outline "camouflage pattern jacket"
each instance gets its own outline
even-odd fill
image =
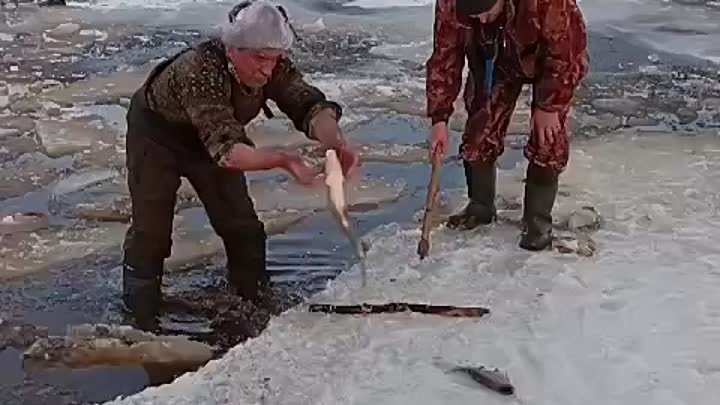
[[[500,40],[504,45],[496,61],[496,70],[503,74],[504,80],[515,80],[533,84],[533,107],[548,111],[558,112],[566,109],[572,101],[576,87],[588,72],[587,36],[585,22],[575,0],[506,0],[505,9],[499,20],[503,28]],[[456,14],[456,0],[436,0],[433,52],[426,65],[427,71],[426,91],[427,95],[427,115],[432,119],[432,123],[446,122],[453,112],[453,104],[459,94],[466,57],[476,82],[482,83],[483,77],[477,74],[484,71],[483,61],[475,57],[479,38],[483,37],[482,28],[464,23]],[[468,99],[467,93],[474,91],[466,86],[466,103]]]
[[[192,126],[213,160],[220,165],[224,164],[224,158],[236,143],[243,143],[254,146],[246,134],[244,126],[257,116],[269,98],[292,120],[296,129],[310,136],[308,127],[311,118],[319,111],[325,108],[335,109],[336,120],[341,118],[342,110],[338,104],[327,100],[323,93],[303,80],[302,75],[288,58],[281,59],[277,64],[268,83],[263,88],[249,88],[237,80],[226,56],[224,45],[218,40],[213,39],[205,42],[180,54],[152,79],[147,85],[147,99],[150,109],[171,123]]]

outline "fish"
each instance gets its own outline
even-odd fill
[[[440,153],[433,153],[431,178],[428,186],[428,190],[426,199],[425,210],[422,225],[421,237],[417,249],[417,253],[422,261],[424,259],[429,255],[430,247],[430,232],[432,225],[432,220],[431,220],[438,203],[440,184],[440,170],[442,163],[442,157]]]
[[[365,261],[365,250],[361,242],[357,237],[354,227],[349,215],[346,200],[345,187],[344,189],[345,178],[343,174],[342,167],[336,152],[333,148],[326,151],[325,174],[325,183],[327,190],[327,201],[328,209],[332,214],[351,243],[354,252],[360,262],[362,281],[362,286],[365,287],[367,283],[367,271]]]
[[[507,374],[496,368],[491,369],[482,365],[472,366],[454,364],[439,357],[434,357],[433,362],[436,366],[444,370],[444,373],[460,373],[470,377],[475,382],[493,391],[506,396],[514,395],[516,391]]]
[[[512,395],[515,393],[515,389],[506,374],[497,369],[492,370],[483,366],[473,367],[459,366],[451,369],[447,372],[459,372],[464,373],[471,377],[473,380],[491,390],[506,396]]]
[[[372,314],[385,313],[412,312],[449,317],[482,317],[490,313],[490,309],[483,307],[459,307],[448,305],[438,305],[416,304],[397,302],[393,302],[385,304],[371,304],[365,303],[357,305],[341,305],[319,304],[312,304],[308,307],[310,312],[318,312],[344,314]]]

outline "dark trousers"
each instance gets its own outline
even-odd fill
[[[132,219],[124,244],[124,263],[132,268],[132,276],[139,279],[162,279],[164,259],[170,256],[172,243],[171,234],[177,193],[182,175],[188,179],[196,191],[207,212],[212,227],[223,240],[227,257],[228,281],[240,294],[249,298],[255,296],[259,285],[267,282],[266,267],[266,236],[263,224],[258,218],[248,191],[244,172],[219,167],[211,161],[192,128],[182,127],[170,123],[147,108],[143,95],[144,89],[140,89],[133,98],[127,116],[127,177],[132,203]]]

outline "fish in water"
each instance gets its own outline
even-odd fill
[[[365,251],[360,240],[357,238],[353,228],[348,211],[344,186],[345,179],[342,170],[341,164],[335,150],[330,149],[326,151],[325,176],[325,183],[327,187],[328,208],[340,225],[343,231],[350,241],[352,245],[354,252],[360,261],[363,288],[366,284]]]

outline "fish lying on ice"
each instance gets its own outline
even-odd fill
[[[346,198],[344,186],[345,179],[342,170],[341,164],[335,150],[331,149],[326,151],[325,174],[325,183],[327,187],[328,208],[340,225],[343,231],[350,241],[353,247],[354,252],[360,261],[362,276],[362,285],[366,286],[366,281],[365,252],[361,242],[357,237],[350,219],[346,202]]]
[[[513,395],[515,391],[514,387],[506,374],[497,369],[492,370],[484,367],[484,366],[473,367],[457,366],[447,372],[459,372],[467,374],[471,378],[478,383],[493,391],[497,392],[503,395]]]
[[[311,304],[309,307],[309,312],[318,312],[344,314],[370,314],[387,313],[412,312],[450,317],[482,317],[490,313],[489,309],[482,307],[459,307],[448,305],[415,304],[398,302],[392,302],[385,304],[369,304],[365,303],[356,305]]]
[[[468,376],[477,383],[491,390],[503,395],[509,396],[515,394],[515,388],[506,373],[502,372],[498,368],[491,369],[481,365],[476,366],[456,365],[449,362],[439,357],[434,357],[433,362],[436,366],[442,369],[447,373],[459,373]]]

